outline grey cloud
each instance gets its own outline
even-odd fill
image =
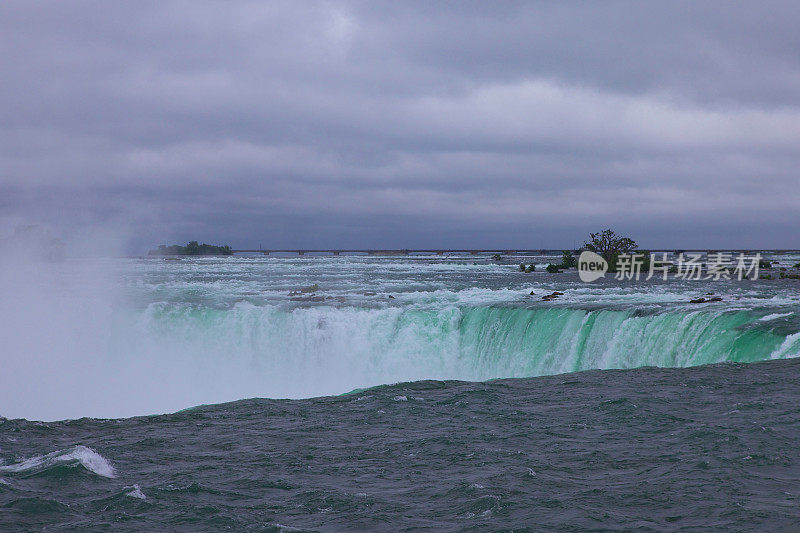
[[[570,246],[601,225],[626,228],[651,246],[800,246],[794,224],[800,201],[796,169],[800,167],[800,38],[794,28],[800,9],[792,2],[767,2],[756,7],[720,2],[545,2],[202,2],[9,2],[0,5],[0,101],[0,209],[3,215],[29,215],[63,227],[102,224],[126,226],[135,252],[161,241],[196,239],[269,246]]]

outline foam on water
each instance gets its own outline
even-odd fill
[[[786,340],[785,335],[753,326],[760,322],[756,313],[711,307],[686,311],[640,313],[621,310],[586,310],[563,307],[468,307],[441,303],[434,305],[387,307],[374,309],[322,306],[290,309],[241,303],[227,310],[180,304],[152,304],[140,318],[137,333],[119,345],[125,348],[116,358],[129,378],[137,367],[156,368],[161,375],[168,376],[173,397],[183,395],[186,406],[256,396],[296,398],[340,393],[372,385],[426,379],[482,380],[503,377],[525,377],[600,368],[633,368],[641,366],[682,367],[726,361],[751,361],[769,359]]]
[[[137,484],[135,484],[131,487],[126,487],[129,489],[133,489],[125,493],[125,496],[143,500],[146,500],[146,496],[141,490],[140,486]]]
[[[787,336],[780,346],[770,356],[771,359],[780,359],[800,356],[800,332]]]
[[[20,462],[8,465],[0,465],[0,472],[19,473],[33,473],[43,471],[56,466],[81,466],[87,470],[102,477],[115,478],[115,470],[109,461],[90,448],[82,445],[77,445],[67,450],[59,450],[43,455],[31,457]]]
[[[772,313],[765,316],[759,319],[761,321],[767,321],[776,320],[774,319],[790,316],[794,313],[790,312],[787,312],[789,313]]]
[[[728,361],[745,362],[796,356],[798,323],[791,315],[800,302],[794,284],[673,282],[582,284],[573,274],[520,273],[516,264],[495,263],[486,258],[362,258],[220,259],[203,258],[180,261],[126,260],[116,263],[119,273],[104,273],[107,263],[74,276],[79,264],[52,265],[41,270],[10,269],[18,279],[0,285],[7,297],[0,302],[0,327],[7,356],[0,380],[0,416],[51,420],[84,416],[115,417],[171,412],[198,405],[256,397],[293,398],[338,394],[369,386],[426,379],[482,380],[507,377],[526,377],[592,369],[631,368],[643,366],[681,367]],[[708,292],[724,295],[724,302],[696,305],[688,300]],[[289,291],[318,283],[314,299],[290,297]],[[565,293],[556,301],[542,301],[541,296],[557,289]],[[26,385],[35,378],[37,387]]]
[[[43,476],[0,472],[13,486],[0,485],[0,531],[71,530],[179,531],[200,529],[242,531],[275,529],[274,523],[291,524],[305,531],[429,529],[434,531],[511,530],[531,523],[544,530],[630,530],[645,527],[656,530],[771,531],[795,530],[800,516],[796,495],[800,426],[800,388],[796,387],[800,359],[677,369],[642,369],[475,383],[426,381],[373,388],[367,394],[292,401],[255,399],[188,410],[177,414],[106,421],[88,419],[44,424],[21,420],[0,420],[0,441],[5,459],[49,451],[53,438],[82,437],[75,442],[113,442],[113,457],[124,469],[115,481],[60,466]],[[685,320],[709,323],[708,312],[698,311]]]

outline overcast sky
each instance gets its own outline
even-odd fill
[[[197,240],[243,247],[573,247],[594,230],[612,227],[649,247],[800,247],[800,2],[548,2],[144,1],[127,2],[2,0],[0,10],[0,220],[42,222],[64,232],[102,227],[121,232],[130,251],[141,252],[156,244]]]

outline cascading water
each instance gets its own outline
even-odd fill
[[[440,261],[371,259],[233,260],[197,260],[170,264],[162,261],[124,260],[110,264],[91,262],[50,265],[37,270],[14,268],[15,280],[1,288],[6,296],[0,307],[5,350],[4,371],[0,385],[0,415],[45,419],[85,416],[124,416],[168,412],[202,404],[256,397],[297,398],[339,394],[374,385],[428,379],[482,380],[511,377],[528,377],[593,369],[624,369],[644,366],[683,367],[730,361],[745,362],[800,356],[800,305],[793,289],[766,292],[753,284],[725,285],[726,302],[696,306],[686,304],[691,295],[720,285],[587,286],[565,276],[519,274],[513,266],[463,260]],[[556,302],[543,302],[529,290],[551,289],[556,285],[567,293]],[[315,294],[290,295],[290,290],[320,282]]]
[[[295,397],[341,393],[356,387],[423,379],[482,380],[503,377],[526,377],[592,369],[631,368],[644,366],[683,367],[728,361],[747,362],[798,355],[800,340],[774,331],[753,312],[717,310],[644,314],[626,311],[559,308],[455,307],[412,309],[393,307],[379,309],[316,307],[283,310],[274,306],[259,307],[241,303],[228,310],[156,303],[145,312],[135,339],[126,349],[140,353],[185,354],[187,363],[217,375],[229,366],[250,374],[262,396]]]

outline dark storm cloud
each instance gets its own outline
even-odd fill
[[[156,242],[194,238],[229,242],[235,246],[571,246],[590,230],[612,225],[653,246],[800,247],[796,231],[800,159],[800,37],[795,27],[800,11],[792,2],[766,2],[756,6],[723,2],[547,2],[45,2],[13,1],[0,4],[0,187],[4,192],[0,214],[6,219],[36,218],[64,227],[124,226],[137,251]]]

